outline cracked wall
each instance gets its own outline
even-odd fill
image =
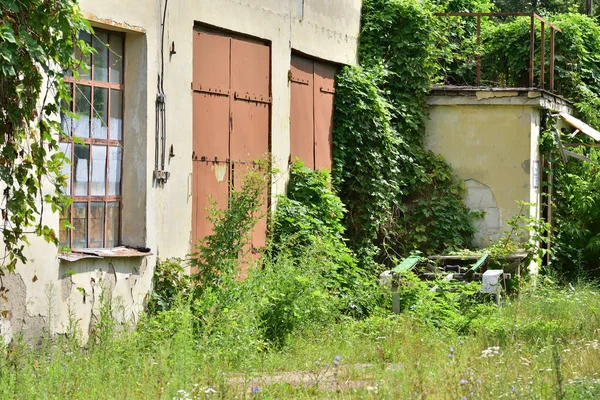
[[[533,167],[531,160],[538,163],[537,144],[540,109],[530,105],[512,105],[515,94],[510,92],[510,96],[501,96],[507,101],[507,105],[489,104],[462,104],[459,97],[453,105],[451,99],[446,99],[444,104],[433,104],[430,108],[430,120],[426,122],[426,132],[425,147],[443,156],[452,167],[459,178],[464,180],[467,188],[466,203],[472,210],[485,212],[485,216],[476,223],[478,229],[474,243],[477,247],[484,247],[497,240],[504,231],[509,229],[507,221],[519,213],[520,207],[517,201],[531,202],[535,204],[531,209],[527,208],[526,213],[538,213],[539,188],[533,187],[533,179],[531,175]],[[491,99],[498,101],[496,96],[477,96],[481,99]]]

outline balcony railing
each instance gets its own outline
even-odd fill
[[[476,82],[477,86],[481,86],[481,57],[479,51],[481,44],[481,17],[501,17],[530,18],[530,34],[529,57],[529,87],[537,87],[545,90],[545,59],[546,27],[550,27],[550,36],[549,91],[554,92],[555,56],[555,31],[562,32],[561,29],[554,25],[535,13],[511,13],[492,12],[488,13],[436,13],[435,15],[442,17],[472,17],[476,18],[477,24],[477,44],[478,50],[476,56]],[[541,28],[540,48],[539,79],[539,85],[535,86],[534,82],[536,39],[536,21],[540,22]]]

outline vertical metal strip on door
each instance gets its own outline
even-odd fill
[[[212,232],[212,226],[208,220],[208,210],[211,206],[211,198],[220,208],[226,208],[228,204],[229,178],[229,98],[231,94],[229,89],[230,77],[230,38],[201,32],[194,32],[193,51],[193,141],[192,158],[193,162],[192,223],[192,246],[196,245],[199,241]]]
[[[269,150],[270,122],[271,99],[270,94],[270,46],[243,40],[231,39],[231,89],[233,97],[230,98],[231,110],[230,143],[230,157],[235,163],[234,188],[239,189],[246,169],[251,165],[253,161],[265,157]],[[256,250],[265,246],[266,240],[267,188],[264,194],[264,204],[261,214],[265,215],[259,221],[252,233],[252,249]]]
[[[315,165],[314,158],[314,82],[314,61],[293,54],[291,59],[290,82],[291,100],[290,115],[290,154],[292,163],[297,158],[303,161],[305,166],[314,169]]]
[[[314,68],[314,107],[315,157],[315,169],[331,169],[332,163],[333,133],[333,118],[334,104],[335,82],[336,66],[315,61]]]

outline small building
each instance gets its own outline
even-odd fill
[[[60,232],[60,242],[74,250],[64,254],[53,245],[33,236],[27,253],[29,264],[17,266],[16,272],[2,277],[3,298],[0,302],[0,332],[7,341],[23,330],[29,341],[43,330],[62,334],[74,320],[85,335],[97,321],[101,293],[111,293],[116,319],[135,322],[143,309],[157,260],[186,256],[211,229],[205,218],[209,195],[225,207],[229,181],[235,185],[247,163],[266,156],[284,175],[290,160],[298,156],[309,166],[326,169],[331,163],[331,137],[335,71],[339,65],[356,63],[361,0],[218,0],[106,1],[80,0],[82,12],[94,28],[95,35],[81,35],[98,51],[91,56],[91,69],[77,80],[68,77],[74,98],[70,108],[79,118],[62,117],[63,128],[71,135],[59,144],[72,161],[63,171],[71,177],[68,191],[74,203],[61,217],[45,209],[43,222]],[[264,220],[253,236],[253,246],[260,247],[265,241]],[[269,197],[282,193],[286,179],[273,179]],[[60,229],[64,221],[74,226],[73,230]]]
[[[540,88],[500,88],[440,86],[432,90],[429,97],[430,117],[426,124],[425,147],[443,156],[466,186],[467,190],[465,201],[467,206],[474,211],[484,211],[484,217],[476,221],[475,247],[484,247],[499,239],[504,232],[510,230],[507,221],[517,216],[521,211],[520,201],[531,204],[525,208],[524,217],[542,218],[542,193],[549,188],[542,186],[543,163],[538,144],[543,113],[571,113],[571,103],[558,96]]]

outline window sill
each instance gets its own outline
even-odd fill
[[[59,260],[69,262],[73,262],[85,259],[121,258],[142,257],[152,255],[150,249],[144,248],[140,249],[121,246],[120,247],[96,249],[76,249],[69,253],[60,253],[58,256]]]

